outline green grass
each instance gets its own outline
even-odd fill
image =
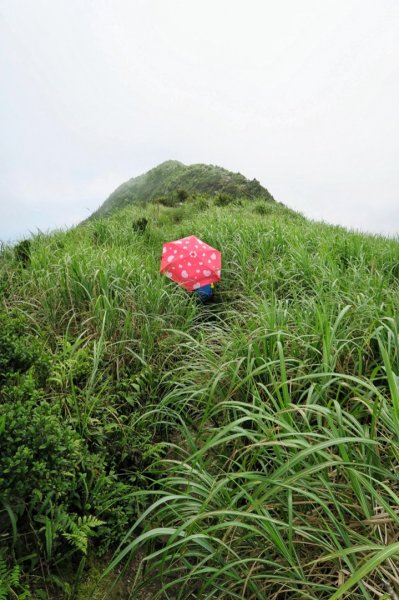
[[[395,240],[365,235],[309,221],[278,204],[243,199],[221,207],[211,198],[195,198],[174,209],[157,204],[127,208],[106,220],[91,221],[73,230],[33,238],[29,266],[21,266],[9,248],[0,255],[3,315],[18,314],[24,320],[27,336],[40,342],[50,357],[50,374],[40,389],[47,401],[58,405],[65,425],[74,430],[89,453],[91,468],[112,475],[114,484],[124,484],[118,496],[111,494],[108,480],[101,486],[86,468],[84,482],[68,509],[77,524],[85,515],[112,524],[85,538],[97,568],[103,551],[107,552],[96,597],[113,598],[112,586],[104,587],[112,576],[129,582],[130,598],[219,599],[394,599],[399,592],[399,336],[399,243]],[[203,306],[158,273],[162,242],[194,233],[223,252],[223,269],[214,304]],[[63,574],[62,541],[51,528],[52,516],[47,512],[46,531],[37,525],[30,551],[38,554],[40,561],[31,565],[18,552],[18,537],[28,531],[22,517],[11,522],[6,509],[0,519],[0,531],[32,588],[48,586]],[[83,562],[78,580],[64,583],[64,597],[86,597]],[[133,231],[132,223],[143,216],[149,220],[145,233]],[[65,560],[79,564],[83,553],[77,547]]]

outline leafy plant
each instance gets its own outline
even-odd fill
[[[11,567],[8,564],[3,554],[0,554],[0,600],[9,600],[9,598],[18,598],[18,600],[33,600],[31,593],[27,586],[22,582],[22,573],[20,565],[16,564]]]
[[[85,555],[87,554],[88,544],[89,537],[94,533],[94,529],[104,524],[104,522],[91,515],[87,515],[82,517],[79,516],[75,519],[68,515],[63,513],[59,526],[63,530],[62,534],[73,547],[81,552]]]
[[[0,311],[0,386],[9,380],[15,378],[16,374],[22,374],[32,370],[37,378],[40,385],[44,384],[49,372],[49,360],[42,343],[38,336],[34,335],[29,329],[26,319],[15,311],[8,314],[4,311]]]
[[[48,495],[56,502],[64,502],[75,495],[78,485],[78,474],[83,456],[84,448],[80,439],[76,432],[62,421],[59,407],[46,401],[38,395],[27,400],[18,397],[20,389],[9,388],[4,392],[9,401],[1,405],[4,427],[0,439],[0,497],[25,510],[29,507],[30,511],[37,509]]]

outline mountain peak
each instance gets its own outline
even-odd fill
[[[207,195],[214,195],[220,193],[225,193],[235,197],[245,197],[250,198],[261,197],[274,201],[270,193],[256,179],[250,180],[239,173],[234,173],[216,165],[204,164],[200,163],[191,165],[186,165],[176,160],[167,160],[148,171],[121,184],[93,214],[92,217],[107,216],[119,209],[136,202],[148,202],[160,196],[168,195],[180,190],[185,190],[189,193],[195,193]]]

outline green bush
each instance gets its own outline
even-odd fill
[[[189,197],[189,193],[184,189],[178,189],[176,193],[176,197],[178,201],[178,202],[182,203],[186,201]]]
[[[43,347],[41,340],[36,336],[31,334],[28,329],[26,320],[16,312],[8,314],[4,312],[0,314],[0,388],[10,377],[15,379],[15,375],[25,373],[29,370],[33,369],[40,385],[43,385],[48,376],[50,360]]]
[[[218,194],[215,197],[215,202],[216,206],[224,207],[229,205],[234,201],[234,197],[231,195],[223,192]]]
[[[147,227],[148,223],[148,219],[144,218],[141,218],[134,221],[133,222],[132,227],[133,231],[139,234],[143,234],[145,231]]]
[[[82,461],[84,457],[84,448],[79,436],[73,429],[64,422],[58,406],[31,394],[30,398],[15,398],[1,405],[3,424],[0,440],[0,496],[14,506],[18,506],[20,512],[28,508],[32,511],[38,510],[45,499],[57,503],[71,503],[75,497],[79,483],[78,473],[82,470]]]
[[[177,206],[180,202],[174,194],[169,195],[157,197],[154,201],[154,202],[162,205],[169,208]]]
[[[18,243],[14,248],[14,255],[17,261],[25,268],[30,264],[31,256],[31,240],[25,239]]]
[[[138,503],[133,499],[139,480],[133,473],[124,479],[113,470],[112,464],[121,460],[120,454],[113,455],[113,429],[109,430],[112,438],[107,439],[107,426],[101,426],[101,437],[91,451],[76,430],[65,419],[58,404],[50,403],[44,399],[40,391],[34,389],[30,378],[30,385],[4,386],[3,393],[10,401],[1,404],[0,437],[0,497],[5,511],[0,519],[0,534],[11,536],[13,520],[18,531],[18,543],[14,550],[19,557],[32,552],[43,561],[49,561],[57,556],[59,561],[63,553],[86,552],[89,538],[96,535],[99,555],[103,553],[112,545],[120,541],[132,519],[137,517]],[[48,548],[48,536],[51,536],[51,554]]]
[[[185,203],[190,197],[189,193],[183,189],[179,189],[168,194],[157,197],[152,202],[157,203],[169,208],[178,207]]]
[[[49,565],[55,560],[59,562],[75,553],[86,553],[88,541],[102,521],[87,512],[82,504],[85,492],[85,472],[90,468],[91,458],[85,444],[73,427],[65,422],[58,404],[48,402],[38,394],[20,398],[25,386],[18,386],[15,398],[1,405],[2,415],[0,429],[0,496],[1,500],[0,533],[8,542],[8,551],[17,561],[30,554],[32,567],[37,563]]]
[[[189,200],[190,212],[192,208],[192,214],[195,214],[195,212],[201,212],[209,209],[212,201],[210,197],[202,195],[197,194],[191,196]]]
[[[260,202],[255,205],[254,210],[255,213],[260,215],[263,216],[274,213],[274,209],[271,204],[267,204],[264,202]]]
[[[40,338],[31,333],[23,315],[16,313],[1,313],[0,344],[0,535],[7,539],[6,550],[17,558],[31,553],[34,565],[38,560],[48,565],[53,561],[77,552],[86,553],[89,539],[95,535],[99,553],[105,552],[111,545],[119,542],[131,520],[137,516],[137,503],[133,499],[134,494],[142,483],[138,474],[150,464],[144,456],[149,447],[154,448],[150,434],[142,435],[132,427],[124,427],[125,435],[118,435],[113,413],[100,407],[88,422],[83,415],[86,389],[93,369],[92,348],[88,345],[77,347],[65,340],[54,347],[63,349],[54,365]],[[130,418],[131,407],[127,404],[128,412],[117,417],[121,425]],[[116,473],[124,462],[130,471],[124,478]],[[88,436],[85,441],[82,437],[82,428],[85,423]],[[15,563],[11,559],[10,568],[12,573]],[[49,393],[53,394],[50,402]]]

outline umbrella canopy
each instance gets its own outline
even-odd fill
[[[197,236],[189,236],[184,238],[163,244],[163,250],[160,271],[172,280],[182,286],[188,291],[194,291],[199,288],[219,281],[221,272],[221,253],[196,237]]]

